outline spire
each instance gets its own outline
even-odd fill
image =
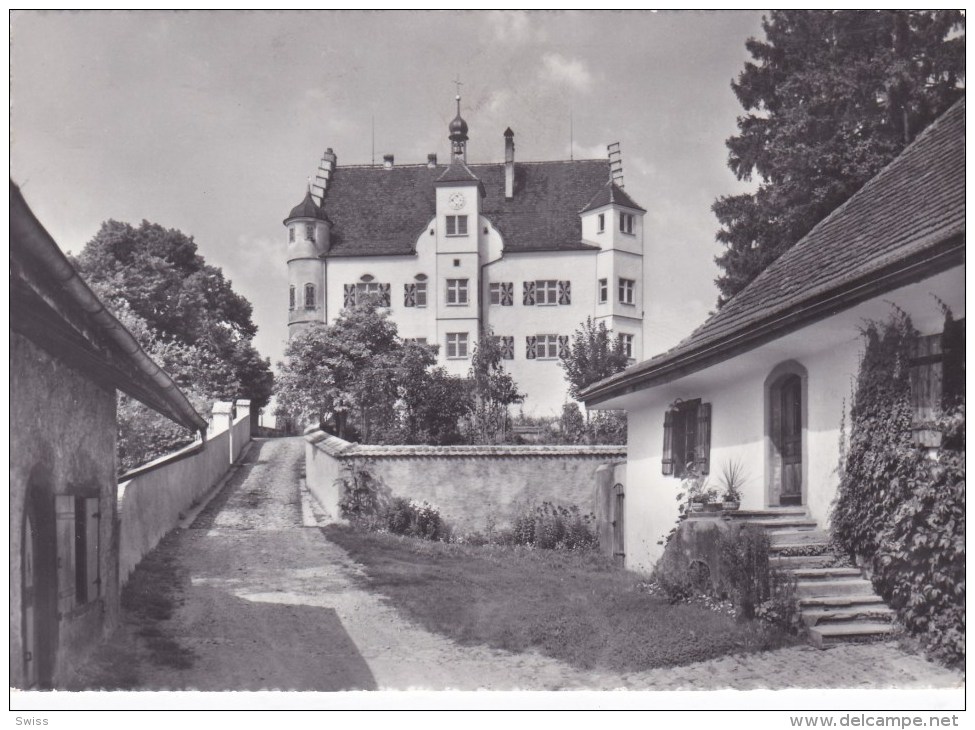
[[[465,120],[461,116],[460,107],[461,97],[459,92],[459,88],[461,84],[459,79],[453,83],[457,83],[458,91],[455,98],[457,107],[457,112],[455,117],[451,122],[449,126],[449,138],[451,142],[452,157],[461,159],[466,162],[466,143],[468,140],[468,126]]]

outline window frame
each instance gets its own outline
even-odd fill
[[[317,309],[316,292],[316,287],[314,283],[305,283],[303,290],[303,309],[307,311],[312,311]],[[309,300],[309,293],[309,292],[312,294]],[[312,303],[309,306],[309,301]]]
[[[597,219],[597,233],[604,233],[606,229],[605,213],[599,213]]]
[[[635,336],[630,333],[620,333],[619,335],[624,353],[629,360],[633,360],[633,349]]]
[[[558,306],[558,280],[549,280],[535,280],[535,306]],[[543,301],[543,299],[547,299],[550,293],[552,301]]]
[[[445,351],[446,359],[451,360],[460,360],[469,358],[469,332],[448,332],[446,335],[446,344]],[[461,346],[463,346],[463,354],[460,353]],[[454,354],[450,354],[453,346]]]
[[[489,282],[489,296],[488,298],[490,306],[500,306],[502,297],[502,286],[501,282]]]
[[[293,285],[289,285],[289,312],[295,311],[296,307],[296,287]]]
[[[293,243],[296,241],[296,237],[295,226],[288,226],[289,232],[289,243]]]
[[[315,241],[315,225],[310,223],[305,225],[305,240],[313,242]]]
[[[428,291],[427,282],[415,282],[415,302],[414,306],[417,308],[426,308],[428,305]]]
[[[469,306],[470,301],[469,278],[446,278],[445,297],[445,306]]]
[[[635,306],[635,287],[636,281],[622,277],[618,277],[618,291],[619,303],[630,306]]]
[[[634,214],[621,211],[620,216],[619,228],[620,232],[626,235],[634,235]]]
[[[451,237],[465,237],[469,235],[468,216],[465,214],[453,214],[446,216],[446,236]]]
[[[540,360],[555,360],[559,359],[559,334],[535,334],[535,341],[535,359]]]
[[[597,280],[598,298],[598,303],[601,304],[608,303],[608,278],[601,278]]]

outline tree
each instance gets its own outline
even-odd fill
[[[711,207],[721,225],[716,238],[727,248],[715,259],[722,271],[717,280],[720,307],[898,155],[915,136],[963,95],[965,60],[964,15],[959,11],[774,11],[763,20],[764,40],[749,39],[745,46],[755,61],[748,63],[731,86],[747,114],[738,118],[739,134],[728,139],[729,166],[739,180],[762,179],[755,193],[719,197]]]
[[[449,375],[443,367],[434,367],[437,358],[432,347],[416,343],[404,344],[397,382],[399,397],[399,424],[396,441],[407,444],[455,444],[461,442],[463,438],[459,427],[461,420],[471,413],[471,400],[469,384],[465,379]]]
[[[609,330],[602,320],[597,325],[590,316],[575,332],[565,355],[560,364],[570,385],[569,393],[572,397],[578,400],[582,391],[590,385],[625,369],[628,363],[623,341]]]
[[[469,374],[474,401],[472,415],[472,438],[477,443],[495,443],[504,440],[508,419],[508,408],[511,404],[523,402],[525,395],[518,392],[517,386],[512,377],[503,367],[503,355],[499,339],[489,328],[481,334],[473,352]]]
[[[273,379],[268,359],[261,358],[251,343],[257,330],[252,320],[252,305],[233,290],[231,282],[224,278],[220,269],[207,264],[199,254],[193,238],[179,231],[143,221],[138,228],[109,219],[74,261],[79,272],[115,313],[125,311],[129,321],[140,329],[140,343],[147,349],[185,348],[162,364],[182,388],[192,388],[209,399],[250,398],[255,413],[266,404],[272,391]]]

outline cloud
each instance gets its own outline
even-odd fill
[[[543,39],[543,34],[533,28],[530,22],[529,14],[523,11],[490,11],[487,15],[488,25],[492,29],[495,40],[510,44],[520,44],[532,41],[538,41]]]
[[[567,58],[557,53],[547,53],[542,58],[542,65],[541,76],[542,80],[566,85],[580,91],[587,91],[592,86],[593,76],[582,60]]]

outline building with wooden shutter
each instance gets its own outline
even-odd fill
[[[467,376],[475,343],[489,329],[501,339],[505,365],[526,397],[525,413],[546,415],[558,413],[567,398],[567,385],[559,362],[573,333],[590,316],[620,336],[634,362],[642,355],[644,298],[643,283],[644,211],[623,189],[617,145],[601,160],[515,161],[514,133],[508,128],[503,135],[504,163],[467,163],[468,124],[461,116],[458,96],[457,114],[448,129],[452,152],[448,165],[430,155],[426,164],[399,164],[388,154],[382,165],[339,166],[331,148],[324,153],[316,182],[286,218],[289,283],[289,334],[315,322],[333,322],[342,310],[368,295],[379,299],[397,325],[400,336],[437,347],[438,363],[453,375]]]
[[[656,542],[670,531],[678,517],[677,493],[681,477],[691,464],[714,481],[724,465],[740,461],[746,473],[741,509],[801,508],[823,528],[838,486],[841,428],[862,353],[862,323],[886,320],[896,308],[907,313],[921,335],[910,364],[918,424],[931,416],[944,400],[964,395],[965,103],[963,98],[922,134],[904,152],[676,347],[590,387],[583,395],[587,407],[627,410],[629,417],[625,537],[627,567],[649,570],[664,549]],[[953,316],[946,322],[945,305]]]
[[[119,611],[116,392],[123,391],[192,431],[205,431],[207,425],[164,371],[146,355],[132,336],[101,304],[29,209],[18,188],[10,183],[10,393],[9,572],[10,685],[22,688],[56,688],[74,663],[116,623]]]

